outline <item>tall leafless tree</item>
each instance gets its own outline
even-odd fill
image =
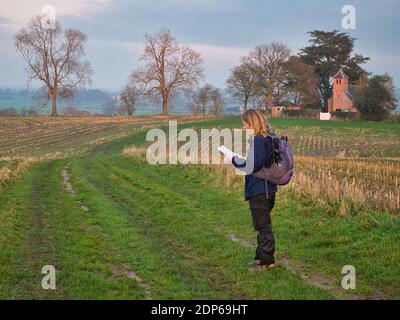
[[[230,76],[227,81],[228,87],[228,92],[235,98],[243,103],[244,110],[246,110],[251,99],[256,95],[257,91],[255,79],[251,66],[243,61],[240,65],[233,68]]]
[[[15,45],[18,52],[20,52],[27,65],[26,70],[29,81],[36,80],[41,81],[52,101],[52,115],[57,116],[57,97],[67,97],[72,95],[73,89],[91,83],[92,70],[88,61],[82,61],[81,59],[84,54],[84,45],[87,39],[85,34],[77,30],[68,29],[63,32],[59,23],[57,22],[51,27],[42,23],[42,18],[36,15],[30,22],[15,35]]]
[[[142,90],[144,94],[153,96],[162,99],[162,114],[168,114],[168,99],[178,90],[190,90],[203,76],[203,61],[199,53],[186,46],[179,45],[176,40],[171,34],[169,30],[162,30],[157,33],[145,33],[145,46],[144,53],[140,60],[147,62],[145,65],[131,75],[135,80],[142,84]]]
[[[282,94],[281,90],[284,83],[285,75],[285,71],[284,66],[290,56],[291,50],[285,44],[278,42],[273,42],[268,45],[257,46],[254,50],[252,50],[248,56],[243,58],[244,62],[251,66],[254,75],[256,79],[256,82],[259,93],[263,95],[265,109],[268,110],[272,105],[274,98],[279,98]]]

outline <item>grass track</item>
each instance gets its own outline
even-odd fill
[[[253,257],[253,250],[242,246],[230,240],[216,228],[219,220],[224,213],[218,209],[219,204],[223,202],[223,197],[214,197],[214,206],[211,210],[209,204],[202,202],[201,196],[193,195],[189,198],[185,197],[175,190],[179,186],[181,181],[172,179],[174,186],[166,185],[161,181],[157,181],[149,175],[151,167],[138,171],[128,170],[124,167],[135,164],[126,159],[116,158],[111,162],[109,158],[103,162],[99,161],[85,163],[84,170],[74,172],[78,167],[72,167],[74,176],[89,176],[90,184],[105,194],[121,211],[126,213],[144,235],[165,258],[167,263],[171,265],[191,283],[206,281],[206,285],[213,291],[219,292],[223,295],[200,295],[201,298],[219,298],[223,297],[234,298],[325,298],[330,297],[325,292],[304,283],[295,275],[280,267],[274,273],[254,274],[249,273],[247,264]],[[197,289],[190,294],[201,293],[200,287],[196,285]],[[151,180],[151,194],[146,188]],[[119,185],[117,189],[112,185]]]

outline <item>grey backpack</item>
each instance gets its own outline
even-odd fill
[[[261,170],[253,174],[255,176],[271,183],[282,186],[287,185],[290,181],[293,175],[294,164],[294,160],[292,150],[287,137],[280,137],[274,134],[270,136],[272,140],[272,151],[268,156],[267,162],[272,164],[270,168],[263,167]]]

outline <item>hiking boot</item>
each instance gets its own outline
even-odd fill
[[[264,264],[260,262],[256,265],[253,265],[253,267],[249,269],[251,270],[249,271],[256,272],[267,270],[273,270],[271,269],[275,268],[275,263],[271,264]]]
[[[261,263],[261,260],[259,259],[255,259],[255,260],[249,263],[249,266],[252,268],[258,267]]]
[[[275,263],[268,264],[264,263],[263,263],[259,260],[255,260],[251,265],[251,266],[249,270],[251,272],[257,272],[267,270],[272,270],[274,267],[275,269]]]
[[[269,264],[264,264],[260,263],[259,267],[262,269],[270,269],[268,270],[275,268],[275,263]]]

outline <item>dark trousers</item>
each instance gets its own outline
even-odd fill
[[[250,210],[252,215],[253,223],[255,229],[258,233],[257,238],[257,246],[255,259],[259,259],[264,264],[271,264],[275,263],[274,255],[275,251],[275,240],[274,235],[272,231],[272,225],[271,218],[270,214],[274,206],[275,202],[275,193],[270,193],[268,200],[265,194],[259,195],[250,199],[249,202]]]

